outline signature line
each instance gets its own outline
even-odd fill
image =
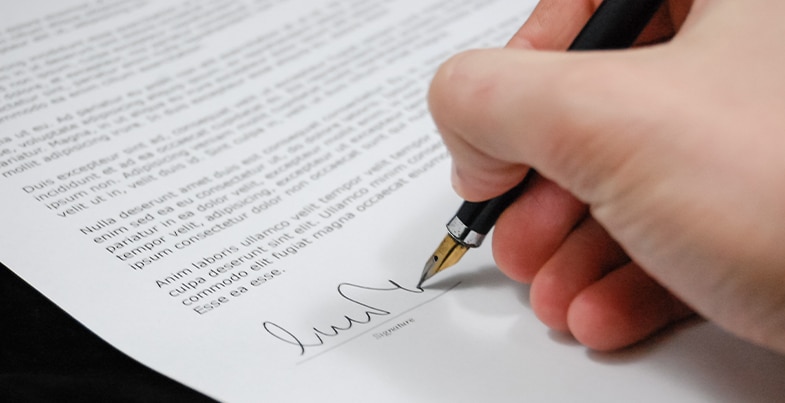
[[[341,342],[341,343],[315,354],[310,357],[298,362],[297,365],[305,363],[324,354],[344,345],[345,344],[374,330],[379,327],[404,315],[422,306],[431,302],[444,295],[462,283],[458,282],[435,296],[412,307],[402,312],[397,315],[377,324],[377,325]]]

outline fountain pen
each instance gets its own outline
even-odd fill
[[[530,170],[522,182],[498,197],[481,202],[463,202],[458,211],[447,224],[447,235],[426,263],[417,287],[421,288],[423,283],[437,273],[457,263],[470,248],[479,247],[486,235],[491,229],[502,212],[521,195],[534,171]],[[664,0],[604,0],[597,9],[569,47],[569,51],[622,49],[632,45],[662,4]]]

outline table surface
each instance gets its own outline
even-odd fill
[[[100,401],[125,402],[213,402],[215,401],[136,362],[98,337],[0,263],[0,317],[2,321],[0,333],[0,396],[4,400],[18,402],[44,402],[63,401],[96,402]]]

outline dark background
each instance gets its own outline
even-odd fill
[[[95,335],[0,263],[0,379],[0,401],[19,402],[215,402],[210,399],[136,362]]]

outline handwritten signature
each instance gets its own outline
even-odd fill
[[[370,324],[374,317],[389,316],[391,312],[382,308],[370,305],[369,304],[350,297],[346,294],[346,290],[352,288],[373,291],[387,292],[402,291],[419,294],[424,292],[423,288],[410,289],[406,288],[391,280],[388,280],[393,287],[389,288],[377,288],[369,287],[348,283],[342,283],[337,286],[338,293],[342,298],[364,308],[364,311],[355,317],[347,315],[343,315],[344,323],[337,325],[329,325],[325,331],[312,326],[312,335],[307,336],[309,341],[307,343],[305,337],[299,337],[283,327],[273,322],[265,321],[263,324],[264,329],[272,336],[284,343],[294,346],[300,351],[301,356],[305,354],[307,348],[323,346],[325,343],[325,338],[334,337],[358,325]]]

